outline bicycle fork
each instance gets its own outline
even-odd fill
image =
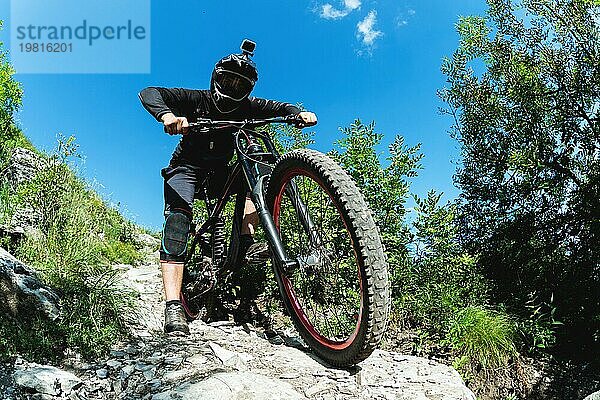
[[[271,215],[267,209],[264,197],[264,183],[266,176],[261,176],[257,181],[251,194],[254,203],[260,220],[264,229],[273,253],[275,261],[278,267],[284,271],[287,271],[296,268],[298,264],[296,260],[289,259],[281,242],[279,233]]]
[[[264,196],[264,182],[268,175],[261,175],[257,171],[258,179],[255,175],[251,165],[246,158],[240,157],[241,162],[249,187],[253,188],[251,192],[251,196],[259,218],[265,231],[269,244],[274,256],[274,260],[277,267],[284,272],[288,272],[299,267],[301,262],[299,259],[294,260],[289,258],[281,241],[279,232],[275,224],[272,216],[267,209],[266,202]],[[298,188],[294,182],[290,182],[290,185],[286,188],[286,192],[291,200],[303,227],[309,234],[310,243],[313,248],[320,248],[322,241],[312,220],[306,207],[301,200],[298,194]]]

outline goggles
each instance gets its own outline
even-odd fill
[[[220,69],[216,71],[214,81],[219,92],[235,101],[240,101],[247,97],[252,91],[254,84],[252,80],[238,73],[227,70]]]

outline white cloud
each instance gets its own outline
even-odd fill
[[[353,10],[354,10],[360,7],[361,5],[361,0],[344,0],[344,2],[346,9]]]
[[[413,19],[413,18],[417,12],[411,8],[409,8],[404,14],[404,12],[397,16],[395,20],[396,21],[396,25],[398,28],[402,28],[404,26],[408,25],[408,22]]]
[[[357,37],[361,40],[363,44],[371,48],[377,38],[383,35],[383,32],[379,31],[374,28],[377,21],[377,13],[375,10],[371,10],[365,18],[357,24]]]
[[[321,6],[321,10],[320,17],[327,19],[339,19],[344,17],[354,10],[358,9],[361,5],[361,0],[344,0],[344,9],[339,9],[335,8],[332,4],[328,3]]]
[[[334,8],[331,4],[328,3],[324,5],[323,4],[320,16],[323,18],[328,19],[338,19],[344,17],[350,12],[346,10],[339,10]]]

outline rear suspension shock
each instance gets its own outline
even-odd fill
[[[212,264],[216,267],[222,264],[226,252],[225,233],[225,224],[222,217],[218,217],[218,218],[213,227],[212,236]]]

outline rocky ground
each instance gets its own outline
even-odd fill
[[[90,363],[83,361],[76,355],[67,358],[59,368],[38,365],[19,358],[0,369],[0,398],[13,400],[28,399],[151,399],[155,400],[178,399],[422,399],[476,399],[471,391],[465,387],[458,373],[450,367],[427,359],[384,351],[377,351],[368,359],[353,369],[339,369],[328,366],[312,355],[292,330],[283,330],[268,339],[263,331],[248,324],[238,326],[227,320],[208,324],[198,321],[191,323],[191,336],[168,336],[161,333],[163,308],[160,273],[155,261],[138,267],[122,266],[125,282],[139,292],[138,309],[130,318],[133,339],[114,348],[107,358]]]
[[[329,399],[475,399],[474,395],[464,384],[457,372],[448,366],[429,359],[409,355],[411,348],[394,344],[394,348],[406,352],[376,351],[369,359],[352,369],[332,368],[313,356],[290,327],[268,332],[248,324],[236,325],[231,321],[221,321],[209,324],[198,321],[191,323],[191,336],[167,336],[162,333],[163,309],[161,277],[156,257],[150,249],[155,247],[154,238],[141,234],[139,245],[149,253],[143,266],[116,265],[123,272],[123,282],[139,294],[135,311],[128,318],[132,339],[115,347],[106,358],[91,362],[82,360],[77,354],[71,354],[58,366],[38,365],[19,358],[0,366],[0,399],[14,400],[29,399]],[[553,382],[543,368],[523,364],[521,370],[536,375],[528,378],[512,379],[503,391],[497,388],[503,384],[498,379],[488,376],[489,389],[484,380],[470,382],[484,399],[511,399],[510,393],[528,392],[527,398],[584,398],[598,385],[584,385],[575,390],[568,390],[573,396],[564,396],[568,381],[583,373],[577,369],[565,375],[570,379]],[[50,290],[37,284],[33,273],[6,252],[0,251],[0,289],[18,288],[24,295],[24,299],[36,299],[46,314],[52,315]],[[532,387],[525,391],[512,386],[519,380]],[[410,342],[393,331],[399,342]],[[600,400],[600,392],[585,398]],[[12,307],[10,299],[2,305]]]

